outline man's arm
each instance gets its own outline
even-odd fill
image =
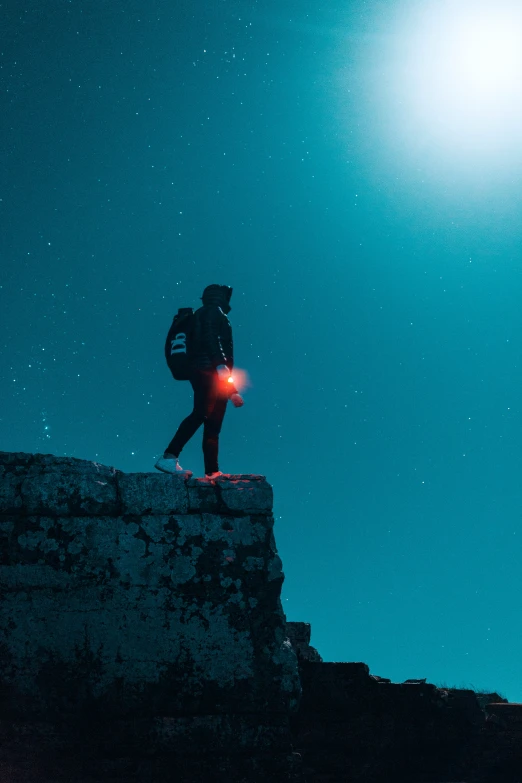
[[[228,318],[225,314],[223,318],[221,334],[221,344],[226,359],[225,363],[231,371],[234,365],[233,348],[232,328]]]
[[[202,333],[202,339],[204,347],[209,357],[213,367],[215,370],[221,364],[226,365],[231,369],[227,362],[232,358],[224,348],[231,345],[231,330],[230,323],[218,306],[209,309],[203,324]]]

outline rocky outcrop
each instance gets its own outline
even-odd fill
[[[316,649],[310,645],[311,633],[311,624],[302,622],[286,622],[286,634],[289,641],[296,653],[298,660],[304,660],[314,662],[322,662],[322,658]]]
[[[396,683],[371,673],[364,662],[325,662],[310,642],[310,624],[286,621],[279,599],[284,576],[273,533],[272,491],[263,476],[230,475],[213,482],[154,474],[128,474],[96,463],[47,455],[0,453],[0,781],[8,783],[225,783],[456,783],[519,783],[522,779],[522,705],[509,703],[497,694],[477,694],[469,689],[439,688],[421,679]]]
[[[231,475],[213,482],[159,474],[128,474],[93,462],[43,455],[0,453],[0,583],[2,607],[0,622],[0,779],[7,779],[19,765],[33,764],[22,780],[97,779],[115,773],[131,780],[138,750],[142,780],[171,780],[174,765],[177,780],[230,780],[241,771],[252,781],[256,775],[284,780],[293,768],[288,718],[298,707],[301,694],[296,655],[286,637],[280,594],[284,577],[273,534],[272,491],[263,476]]]
[[[303,783],[341,783],[346,780],[361,783],[513,783],[522,782],[522,704],[511,704],[496,693],[484,694],[465,689],[439,688],[423,679],[409,679],[402,683],[394,683],[390,679],[370,674],[368,666],[362,662],[323,662],[307,656],[306,650],[310,637],[308,624],[295,623],[286,625],[300,626],[298,635],[305,654],[297,654],[303,694],[299,710],[291,716],[293,749],[301,755]]]

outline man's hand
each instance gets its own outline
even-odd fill
[[[231,401],[236,408],[243,406],[244,402],[244,401],[240,394],[236,392],[231,395],[230,398]]]

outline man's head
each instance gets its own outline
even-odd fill
[[[231,311],[230,303],[230,299],[233,291],[232,287],[224,285],[212,284],[204,289],[203,294],[201,298],[204,305],[218,305],[226,315]]]

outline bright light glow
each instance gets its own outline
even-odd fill
[[[497,19],[494,13],[474,15],[472,11],[468,18],[461,19],[455,24],[450,41],[449,64],[453,72],[454,88],[489,99],[492,89],[498,93],[511,92],[516,88],[521,70],[521,37],[519,25],[513,25],[514,20],[499,15]]]
[[[237,390],[241,392],[248,388],[252,386],[248,373],[244,370],[236,367],[234,367],[234,374],[228,378],[228,382],[234,383]]]
[[[411,136],[415,144],[433,148],[452,147],[467,154],[478,149],[482,152],[515,150],[519,147],[522,122],[522,0],[500,0],[486,3],[481,0],[433,0],[414,5],[410,18],[404,17],[398,25],[396,43],[388,86],[390,90],[387,112],[398,130]]]

